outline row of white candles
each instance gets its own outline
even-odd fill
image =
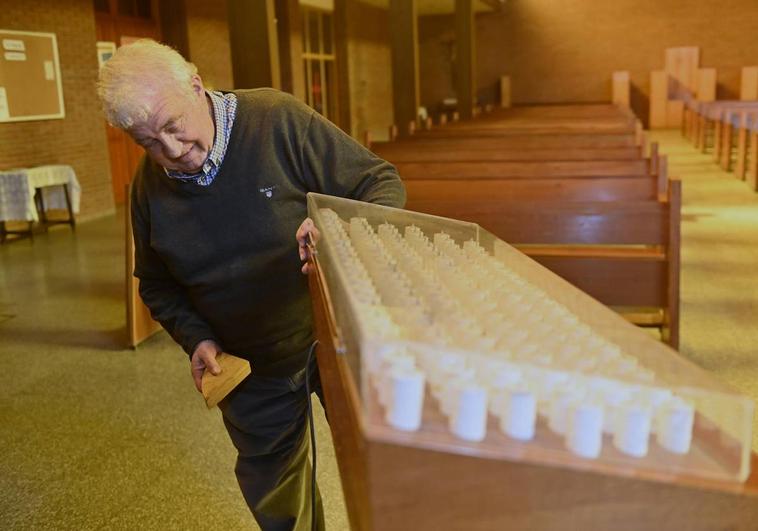
[[[543,417],[551,431],[564,437],[567,448],[578,455],[592,459],[601,453],[604,432],[612,437],[615,448],[637,458],[647,454],[649,437],[654,434],[659,445],[674,453],[686,453],[691,445],[694,407],[664,388],[651,385],[653,373],[637,365],[636,359],[600,336],[568,310],[495,259],[473,240],[459,246],[448,234],[436,233],[432,243],[418,227],[406,226],[403,237],[394,225],[380,224],[375,232],[365,218],[351,218],[347,229],[334,211],[323,209],[322,221],[360,310],[359,321],[370,336],[384,341],[405,340],[415,341],[419,348],[392,347],[383,349],[368,362],[369,373],[385,411],[386,422],[400,430],[417,430],[421,426],[426,386],[448,418],[451,432],[462,439],[481,442],[486,436],[488,413],[498,418],[500,432],[524,442],[534,438],[538,417]]]

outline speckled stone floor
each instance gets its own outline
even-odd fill
[[[133,351],[125,348],[123,224],[119,215],[80,225],[75,233],[63,227],[35,239],[0,246],[0,362],[3,366],[0,396],[0,529],[85,529],[214,530],[257,529],[239,493],[233,474],[234,454],[217,410],[208,411],[192,384],[186,357],[163,332]],[[654,134],[670,158],[670,173],[684,180],[682,239],[682,353],[758,401],[758,271],[758,195],[697,152],[674,131]],[[322,411],[318,409],[319,482],[325,501],[328,529],[338,531],[348,528],[333,450]],[[758,425],[753,447],[758,449]]]
[[[2,366],[0,393],[0,529],[248,530],[257,528],[240,494],[233,473],[235,452],[225,432],[218,410],[208,411],[192,383],[187,358],[164,332],[156,335],[134,351],[125,347],[123,224],[120,215],[80,225],[74,233],[63,227],[29,241],[19,241],[0,246],[0,362]],[[319,479],[330,531],[349,529],[328,427],[319,406],[316,411]]]

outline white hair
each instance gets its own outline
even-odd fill
[[[186,60],[174,49],[150,39],[141,39],[133,43],[120,47],[117,51],[101,68],[97,88],[106,118],[110,124],[123,129],[129,129],[136,123],[144,122],[151,115],[151,109],[147,101],[160,90],[172,90],[178,95],[188,97],[193,96],[192,78],[197,72],[196,66]]]

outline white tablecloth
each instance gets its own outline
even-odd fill
[[[67,208],[63,187],[54,185],[67,184],[73,212],[78,214],[80,205],[81,189],[73,169],[67,165],[47,165],[31,168],[24,168],[4,171],[0,172],[0,221],[38,221],[38,215],[34,201],[35,189],[42,188],[45,210]]]

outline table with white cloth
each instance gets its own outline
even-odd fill
[[[72,167],[67,165],[46,165],[30,168],[23,168],[0,171],[0,241],[4,240],[8,234],[25,234],[32,235],[32,226],[34,222],[42,222],[46,227],[51,224],[64,223],[75,226],[74,214],[79,212],[81,188]],[[6,221],[26,221],[29,228],[25,231],[15,231],[7,230],[5,225]],[[68,219],[52,221],[47,220],[47,210],[67,210]]]

